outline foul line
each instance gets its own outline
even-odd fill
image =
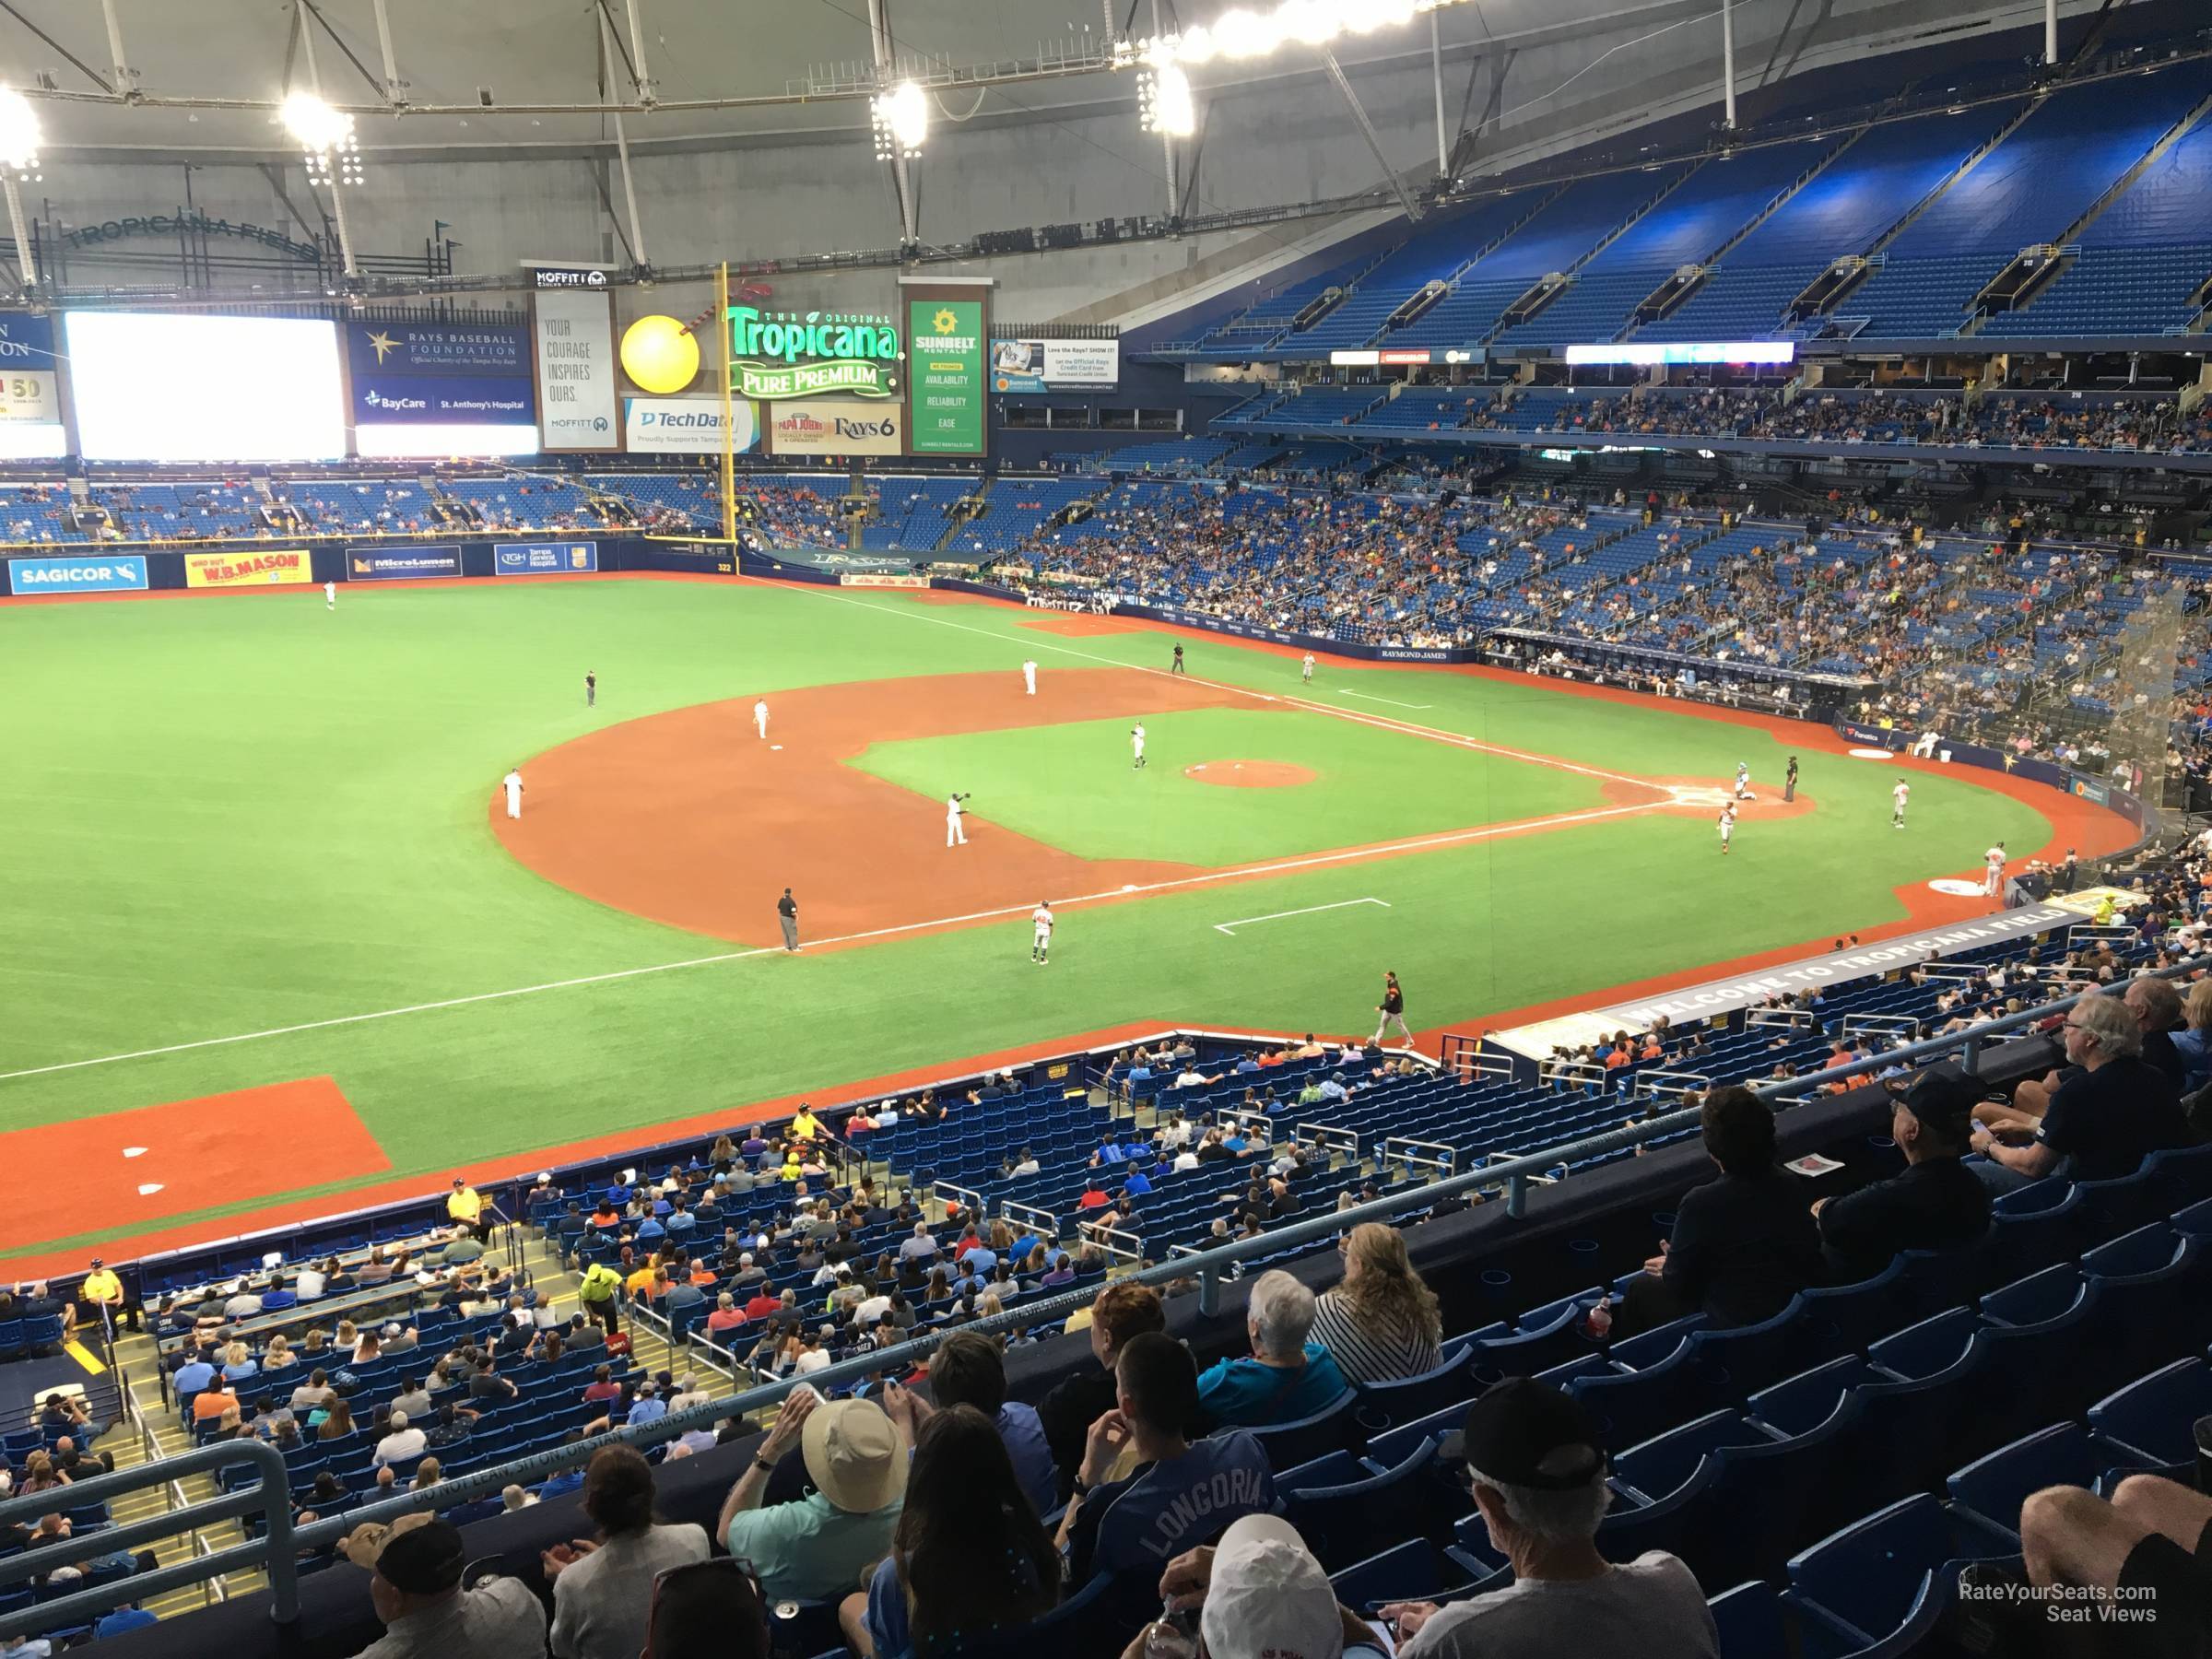
[[[1463,735],[1378,714],[1347,710],[1301,697],[1264,692],[1244,687],[1127,662],[1046,640],[1029,641],[904,607],[888,606],[810,589],[804,590],[811,596],[970,632],[1027,649],[1041,648],[1104,665],[1165,678],[1171,678],[1271,703],[1281,703],[1380,729],[1418,736],[1477,752],[1512,759],[1532,765],[1644,788],[1656,788],[1650,780],[1597,767],[1484,742]]]
[[[1392,908],[1387,902],[1372,897],[1364,897],[1347,900],[1235,920],[1230,923],[1213,924],[1215,930],[1233,937],[1234,928],[1262,922],[1364,905]]]
[[[1356,697],[1413,710],[1430,710],[1434,705],[1406,703],[1399,700],[1342,688],[1338,688],[1335,694],[1340,696]]]
[[[2,1082],[382,1020],[786,953],[778,944],[429,1002],[0,1073]],[[1654,802],[1580,810],[1536,819],[1525,819],[1138,884],[1060,900],[1059,907],[1108,902],[1137,896],[1433,849],[1506,835],[1658,810],[1667,803]],[[813,947],[860,943],[1030,913],[1034,906],[1025,902],[961,914],[893,925],[810,941]]]

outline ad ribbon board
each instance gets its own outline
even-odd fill
[[[347,578],[351,581],[376,580],[405,580],[458,577],[462,574],[461,550],[457,545],[402,547],[356,546],[347,547],[346,558]]]
[[[983,308],[980,300],[912,299],[908,301],[912,418],[911,454],[981,455],[984,450],[985,408]]]
[[[596,542],[591,541],[524,544],[494,544],[494,573],[502,575],[594,572],[598,569]]]
[[[13,594],[73,594],[145,590],[148,587],[147,559],[139,555],[88,556],[11,559],[7,561],[9,590]]]
[[[311,556],[305,548],[250,549],[215,553],[188,553],[183,556],[187,588],[205,589],[278,585],[308,585],[313,582]]]
[[[547,451],[614,452],[620,447],[622,432],[618,402],[618,373],[611,296],[602,291],[570,289],[539,290],[534,296],[535,360],[542,443]]]
[[[851,455],[896,456],[905,453],[905,420],[902,406],[891,402],[827,399],[788,401],[770,406],[766,414],[770,453],[779,456]]]
[[[625,401],[625,438],[629,453],[717,454],[723,450],[723,400],[715,396],[630,397]],[[732,399],[733,453],[743,453],[755,450],[759,442],[759,429],[753,404],[740,399]]]

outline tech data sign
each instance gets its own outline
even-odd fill
[[[704,397],[633,397],[626,400],[625,445],[631,453],[719,454],[724,447],[722,399]],[[752,404],[734,400],[731,408],[732,452],[741,453],[754,451],[759,441],[759,428]]]
[[[724,313],[729,324],[734,394],[742,398],[772,401],[832,394],[887,399],[896,396],[895,373],[900,356],[899,335],[890,317],[885,315],[764,312],[751,306],[732,305]]]

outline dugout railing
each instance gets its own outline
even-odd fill
[[[303,1556],[333,1548],[357,1526],[428,1510],[454,1508],[581,1466],[606,1445],[628,1442],[644,1449],[725,1421],[773,1410],[802,1382],[824,1392],[924,1365],[944,1334],[933,1331],[893,1347],[834,1363],[807,1376],[770,1381],[634,1429],[620,1429],[300,1525],[294,1524],[283,1459],[270,1447],[252,1441],[224,1441],[76,1484],[71,1497],[81,1502],[104,1501],[195,1473],[248,1465],[255,1482],[159,1516],[100,1531],[103,1550],[123,1549],[231,1519],[256,1523],[242,1541],[122,1580],[0,1613],[0,1640],[80,1624],[121,1605],[255,1567],[267,1571],[273,1619],[288,1626],[299,1619],[298,1563]],[[1630,1149],[1697,1126],[1700,1114],[1692,1109],[1650,1117],[1532,1154],[1508,1158],[1413,1189],[1281,1227],[1252,1239],[1228,1241],[1136,1268],[1127,1277],[1158,1287],[1195,1280],[1199,1310],[1209,1317],[1220,1312],[1223,1281],[1241,1277],[1247,1264],[1333,1240],[1366,1221],[1394,1222],[1477,1190],[1501,1192],[1509,1218],[1526,1218],[1529,1188],[1554,1182],[1563,1164]],[[2108,987],[2080,993],[1971,1028],[1751,1090],[1777,1106],[1900,1065],[1956,1058],[1971,1072],[1986,1045],[2025,1034]],[[1010,1312],[972,1321],[959,1329],[984,1334],[1019,1329],[1086,1309],[1096,1289],[1088,1286]],[[50,1495],[36,1494],[0,1500],[0,1526],[32,1524],[53,1507]],[[48,1558],[32,1550],[0,1559],[0,1590],[39,1574]],[[2159,971],[2171,979],[2212,967],[2211,955]]]

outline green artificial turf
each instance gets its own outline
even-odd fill
[[[1135,767],[1128,720],[1094,721],[875,745],[852,764],[935,800],[951,785],[974,794],[974,809],[1031,838],[1096,859],[1135,859],[1221,866],[1420,836],[1492,822],[1562,813],[1604,805],[1598,782],[1589,776],[1442,746],[1412,733],[1372,728],[1321,713],[1275,706],[1145,713],[1147,765]],[[1297,764],[1316,774],[1312,782],[1281,788],[1236,788],[1192,778],[1185,770],[1203,761],[1263,760]]]
[[[0,606],[0,653],[10,689],[7,826],[0,848],[0,1074],[339,1018],[349,1023],[0,1080],[0,1130],[329,1073],[406,1175],[653,1124],[1138,1020],[1341,1031],[1371,1027],[1381,969],[1400,971],[1416,1027],[1437,1027],[1894,920],[1896,885],[1973,868],[1993,838],[2025,854],[2049,838],[2041,815],[1960,775],[1916,777],[1911,830],[1888,829],[1889,768],[1826,755],[1806,757],[1802,786],[1818,812],[1743,827],[1724,865],[1705,818],[1633,817],[1063,912],[1049,970],[1032,968],[1022,920],[817,956],[755,955],[609,981],[594,977],[731,953],[729,946],[599,907],[517,865],[489,830],[486,809],[507,768],[597,726],[691,703],[818,683],[1042,665],[1166,665],[1164,634],[1064,639],[1024,626],[1022,612],[735,584],[625,581],[343,589],[335,614],[313,594]],[[1725,776],[1742,758],[1771,789],[1785,753],[1763,735],[1653,705],[1617,705],[1472,676],[1327,665],[1306,692],[1313,700],[1638,774]],[[1478,823],[1590,797],[1587,780],[1405,747],[1418,740],[1309,714],[1163,716],[1155,756],[1187,718],[1252,759],[1262,733],[1329,729],[1330,761],[1399,781],[1355,811],[1332,804],[1307,845],[1383,839],[1394,822]],[[1059,732],[1030,759],[986,739],[976,755],[1067,838],[1097,828],[1193,863],[1236,855],[1214,845],[1176,846],[1128,801],[1127,748],[1091,758]],[[1187,644],[1193,674],[1277,694],[1300,692],[1295,661],[1221,641]],[[1161,759],[1150,778],[1199,813],[1301,815],[1300,791],[1237,793],[1188,782]],[[592,982],[377,1018],[357,1017],[580,979]],[[1360,898],[1381,900],[1221,932],[1216,925]],[[582,707],[584,669],[600,675],[599,708]]]

